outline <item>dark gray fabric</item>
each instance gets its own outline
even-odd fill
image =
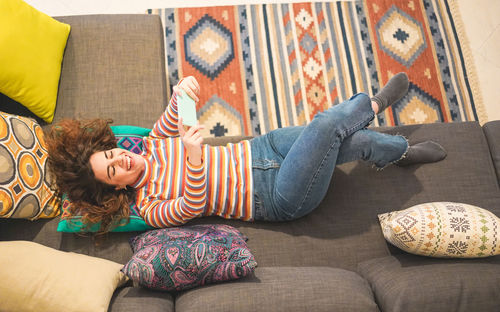
[[[24,240],[31,241],[53,248],[65,251],[69,251],[89,255],[90,253],[89,242],[92,240],[88,237],[70,233],[60,233],[56,231],[59,218],[49,219],[42,219],[34,221],[19,219],[0,219],[0,241]]]
[[[31,118],[37,121],[40,125],[44,125],[46,124],[42,119],[38,117],[21,104],[11,99],[5,95],[1,93],[0,94],[0,111],[11,114],[18,115]]]
[[[495,167],[496,172],[498,181],[500,185],[500,121],[495,121],[489,122],[483,125],[483,130],[489,145],[492,160]]]
[[[347,312],[352,311],[379,311],[374,301],[372,293],[367,282],[354,272],[338,269],[322,267],[305,267],[299,268],[277,267],[275,268],[257,268],[254,275],[238,281],[201,287],[181,293],[176,298],[175,304],[177,312],[192,311],[237,311],[242,312],[267,311],[274,312],[313,311],[317,312],[324,311],[332,312],[337,311]]]
[[[408,312],[415,311],[437,312],[448,311],[474,311],[489,312],[498,311],[500,306],[500,257],[496,256],[491,258],[467,260],[426,258],[407,254],[402,254],[362,262],[359,266],[359,272],[370,283],[380,309],[385,312],[396,311]]]
[[[169,293],[152,291],[143,288],[133,287],[125,287],[117,290],[112,297],[108,311],[113,312],[117,311],[124,312],[154,312],[158,311],[167,312],[171,312],[175,311],[173,298]]]
[[[131,259],[133,252],[128,241],[131,238],[141,233],[137,232],[125,232],[123,233],[108,233],[94,239],[90,248],[90,255],[93,256],[110,260],[123,264],[127,263]]]
[[[33,221],[17,219],[0,219],[0,241],[19,240],[25,240],[32,241],[57,249],[65,251],[70,251],[110,260],[119,263],[124,264],[129,261],[133,253],[128,241],[132,237],[141,233],[138,232],[114,233],[109,233],[97,236],[90,234],[66,233],[57,232],[57,225],[60,218]]]
[[[366,163],[355,162],[339,166],[336,170],[327,196],[318,209],[309,215],[296,221],[279,223],[259,222],[254,223],[214,218],[201,218],[189,223],[225,223],[234,226],[249,237],[248,245],[261,267],[290,266],[328,266],[354,270],[359,262],[402,252],[384,240],[376,214],[407,208],[417,204],[433,201],[453,201],[471,204],[487,209],[500,216],[500,197],[497,180],[484,134],[478,123],[472,123],[434,124],[402,127],[380,130],[406,134],[412,143],[432,139],[441,144],[448,152],[447,158],[441,162],[402,168],[391,166],[382,171],[377,171]],[[127,240],[138,233],[109,233],[102,239],[83,238],[75,234],[55,233],[56,221],[45,221],[0,220],[0,240],[31,239],[52,246],[63,246],[65,250],[75,249],[79,252],[125,264],[133,254]],[[217,143],[224,144],[223,138]]]
[[[63,60],[56,110],[55,121],[65,118],[112,118],[115,125],[124,124],[150,128],[163,112],[167,102],[167,94],[162,25],[158,15],[98,15],[55,17],[60,21],[72,25]]]

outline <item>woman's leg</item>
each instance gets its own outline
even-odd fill
[[[332,107],[322,113],[317,114],[311,123],[302,129],[293,128],[286,131],[294,133],[290,137],[284,136],[282,143],[276,144],[272,137],[278,136],[278,132],[269,134],[252,140],[252,150],[256,206],[255,211],[258,219],[279,220],[288,220],[300,217],[315,209],[322,200],[329,186],[332,175],[338,159],[342,143],[353,134],[367,126],[374,117],[375,113],[379,113],[407,93],[408,81],[406,74],[400,73],[391,78],[387,84],[373,99],[377,104],[373,104],[369,97],[364,94],[357,94],[347,101]],[[342,152],[350,155],[341,156],[345,159],[355,157],[353,150],[349,148]],[[407,145],[405,140],[405,149]]]
[[[324,163],[334,159],[335,149],[330,150],[330,155],[326,155],[321,165],[317,167],[316,173],[312,168],[302,169],[301,161],[312,162],[317,151],[304,147],[302,156],[291,154],[292,147],[301,145],[299,138],[308,140],[303,134],[308,127],[289,127],[275,130],[269,133],[269,143],[274,151],[284,160],[280,167],[277,163],[274,169],[280,168],[273,183],[274,187],[268,188],[272,194],[271,198],[274,220],[287,220],[297,218],[307,214],[314,210],[323,198],[329,186],[335,165],[341,164],[361,159],[372,163],[379,168],[383,168],[392,163],[399,165],[434,162],[444,158],[447,154],[442,147],[435,142],[427,141],[411,147],[404,136],[386,134],[366,129],[361,129],[353,133],[341,142],[337,152],[336,161],[333,166]],[[423,150],[418,150],[415,159],[411,159],[412,148],[419,148],[421,145]],[[427,145],[432,145],[430,149]]]
[[[407,140],[402,136],[385,134],[366,129],[360,129],[342,141],[340,146],[334,166],[325,165],[317,168],[320,172],[308,177],[307,172],[313,173],[313,171],[298,169],[298,165],[293,166],[295,171],[283,178],[282,172],[288,168],[281,163],[275,183],[275,192],[273,196],[274,215],[287,219],[297,218],[307,214],[314,210],[323,198],[329,186],[335,165],[358,160],[369,161],[379,168],[383,168],[392,163],[399,161],[407,152],[409,146]],[[294,156],[289,153],[293,140],[297,140],[305,129],[305,127],[280,128],[277,132],[271,132],[271,140],[274,150],[287,162],[292,163]],[[306,191],[306,183],[315,184],[309,189],[312,199],[295,206],[290,203],[295,200],[306,199],[306,194],[299,191]],[[304,153],[306,161],[311,161],[309,156],[313,153]],[[333,157],[325,157],[325,162],[333,161]],[[299,186],[299,189],[290,190],[292,185]],[[285,182],[285,187],[278,185]],[[293,192],[291,197],[287,192]]]
[[[406,155],[409,147],[408,141],[403,136],[397,135],[393,135],[381,133],[367,129],[361,129],[344,140],[340,148],[337,160],[337,165],[357,160],[362,160],[373,163],[378,168],[383,168],[392,163],[396,163]]]
[[[336,164],[337,165],[357,160],[362,160],[373,163],[377,168],[383,168],[392,163],[399,161],[406,153],[409,146],[407,141],[403,136],[397,135],[392,135],[381,133],[367,129],[361,129],[343,140],[338,153]],[[275,152],[284,159],[293,145],[305,128],[305,126],[296,126],[276,129],[268,133],[271,145]]]
[[[327,190],[335,167],[342,142],[354,133],[367,126],[374,116],[370,98],[364,94],[357,94],[347,101],[334,106],[323,112],[316,115],[314,119],[304,128],[289,150],[280,167],[275,180],[272,198],[274,213],[282,220],[288,220],[298,218],[312,211],[322,200]]]

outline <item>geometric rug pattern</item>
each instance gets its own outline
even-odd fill
[[[374,126],[386,126],[442,122],[475,121],[485,122],[486,118],[470,54],[456,2],[451,0],[399,0],[395,1],[373,0],[305,3],[269,4],[184,8],[150,9],[147,13],[160,15],[164,25],[168,90],[183,77],[191,75],[196,76],[201,88],[200,101],[197,105],[198,118],[205,126],[203,136],[258,135],[280,127],[308,124],[316,113],[341,102],[360,91],[373,95],[396,73],[402,71],[407,73],[411,82],[408,94],[392,107],[376,118]]]

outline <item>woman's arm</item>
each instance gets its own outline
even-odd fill
[[[167,200],[161,200],[156,198],[148,197],[144,198],[138,205],[141,215],[147,224],[154,227],[161,228],[179,226],[194,218],[202,216],[205,210],[207,200],[206,195],[206,178],[203,165],[193,166],[188,161],[187,165],[186,184],[184,191],[183,196],[175,199]]]
[[[168,105],[165,111],[160,118],[155,124],[150,134],[151,137],[158,138],[175,136],[179,135],[177,126],[178,122],[178,118],[177,99],[181,89],[185,91],[195,102],[199,102],[199,98],[198,98],[200,90],[199,84],[193,76],[189,76],[180,80],[178,84],[173,88],[173,93]]]
[[[197,166],[203,165],[202,153],[202,149],[203,137],[199,131],[205,128],[203,127],[205,126],[197,124],[191,127],[187,131],[183,128],[182,117],[178,122],[178,132],[182,140],[183,144],[186,151],[188,163],[192,165]]]
[[[201,216],[205,210],[207,200],[206,191],[206,177],[202,149],[203,138],[199,132],[204,126],[197,124],[186,131],[180,118],[177,125],[178,131],[187,155],[186,168],[186,176],[184,192],[182,197],[170,200],[160,200],[152,198],[147,199],[138,204],[141,213],[146,223],[154,227],[168,227],[181,225],[194,218]]]

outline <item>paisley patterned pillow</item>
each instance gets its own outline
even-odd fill
[[[137,284],[152,289],[170,291],[180,291],[207,284],[227,281],[241,278],[252,273],[257,264],[246,244],[246,238],[235,228],[225,225],[195,225],[149,231],[133,238],[130,242],[134,252],[134,255],[121,271]]]
[[[404,210],[382,214],[378,216],[385,239],[397,247],[407,252],[423,256],[440,257],[467,258],[486,257],[500,254],[499,230],[500,219],[492,213],[482,208],[462,203],[444,202],[432,202],[414,206]]]

